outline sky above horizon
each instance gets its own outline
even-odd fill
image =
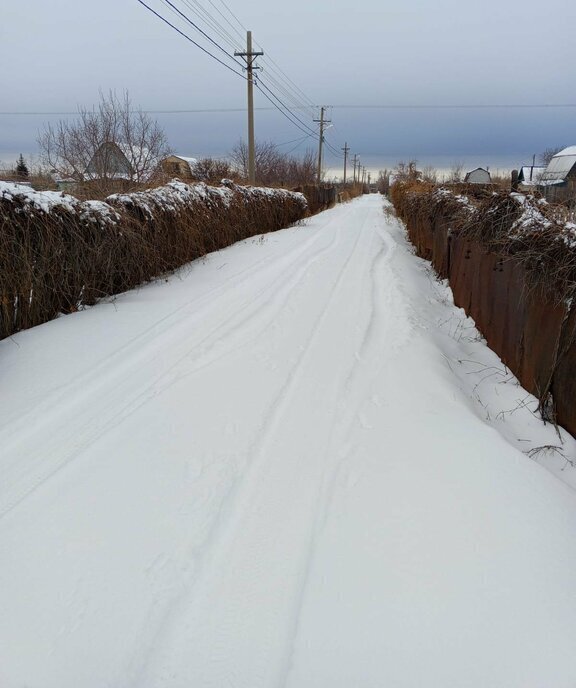
[[[26,156],[37,154],[37,134],[47,122],[73,116],[43,113],[71,113],[97,103],[100,91],[127,89],[135,105],[152,112],[166,131],[171,147],[181,154],[224,156],[246,133],[246,83],[230,54],[245,49],[245,26],[266,55],[259,59],[261,89],[255,92],[257,139],[270,141],[295,154],[316,146],[318,105],[327,105],[332,125],[327,131],[326,167],[338,167],[343,143],[367,159],[458,159],[485,156],[522,163],[546,148],[576,144],[573,50],[576,3],[566,0],[512,2],[491,0],[472,6],[454,0],[394,2],[387,0],[366,0],[356,8],[341,0],[311,3],[303,0],[275,4],[258,0],[145,0],[149,6],[228,65],[218,63],[135,0],[100,0],[96,3],[30,0],[4,9],[0,35],[2,105],[0,111],[0,160],[7,161],[22,151]],[[197,31],[178,11],[205,31],[218,46]],[[290,108],[283,114],[273,107],[267,97]]]

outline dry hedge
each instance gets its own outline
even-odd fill
[[[306,199],[300,194],[277,189],[242,187],[227,181],[223,187],[210,187],[202,183],[189,186],[177,180],[163,187],[148,191],[110,196],[106,202],[84,201],[56,192],[35,192],[28,188],[0,182],[0,340],[18,331],[95,303],[99,298],[123,292],[204,255],[256,234],[271,232],[293,224],[305,216],[307,209]]]
[[[554,206],[532,196],[468,185],[454,185],[449,188],[422,183],[399,182],[392,186],[391,198],[398,215],[408,226],[423,222],[433,226],[438,217],[444,218],[449,224],[451,233],[479,242],[488,250],[505,259],[513,260],[524,267],[531,287],[540,291],[545,298],[552,302],[571,302],[576,294],[576,225],[565,221]]]

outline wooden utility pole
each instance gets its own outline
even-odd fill
[[[357,158],[357,154],[354,154],[353,165],[354,169],[353,176],[353,184],[356,185],[356,176]]]
[[[320,119],[318,120],[315,119],[314,122],[320,122],[319,139],[318,166],[317,175],[317,183],[320,184],[322,177],[322,151],[324,139],[324,128],[327,123],[330,123],[330,120],[324,120],[324,113],[326,108],[322,105],[320,112]]]
[[[247,67],[248,116],[248,169],[249,183],[254,185],[256,180],[255,177],[255,145],[254,126],[253,77],[253,71],[258,68],[254,66],[255,58],[263,55],[263,52],[253,52],[252,47],[252,32],[247,30],[247,48],[246,52],[235,52],[234,55],[241,57],[245,60]]]
[[[347,159],[348,153],[350,149],[347,145],[347,142],[345,142],[345,146],[341,150],[345,151],[344,152],[344,163],[343,182],[344,186],[346,185],[347,169]]]

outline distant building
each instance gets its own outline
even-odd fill
[[[90,160],[84,172],[84,180],[88,181],[101,179],[135,182],[150,182],[158,168],[159,160],[149,148],[109,141],[100,145]]]
[[[170,155],[161,161],[161,167],[164,173],[173,176],[186,180],[195,179],[194,169],[198,159],[192,157],[176,155]]]
[[[547,200],[554,202],[576,204],[576,146],[571,146],[564,149],[552,157],[548,165],[542,174],[538,185],[544,194]]]
[[[121,146],[113,142],[104,142],[96,151],[89,162],[86,168],[85,172],[87,179],[96,179],[100,178],[115,179],[132,179],[135,175],[135,170],[126,153]]]
[[[471,184],[491,184],[492,182],[490,174],[488,171],[482,168],[477,168],[469,172],[465,176],[464,182]]]
[[[522,166],[518,175],[518,184],[527,187],[537,186],[546,168],[543,166],[538,166],[533,165],[529,166]]]

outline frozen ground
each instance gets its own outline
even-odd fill
[[[319,215],[299,227],[239,243],[170,278],[0,342],[0,687],[7,688],[572,688],[576,683],[576,543],[575,442],[536,420],[532,400],[481,341],[470,320],[451,304],[450,292],[410,250],[396,221],[383,214],[381,197],[370,196]]]

